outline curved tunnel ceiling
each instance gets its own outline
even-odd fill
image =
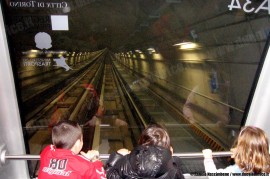
[[[191,33],[194,25],[212,19],[225,13],[235,13],[228,10],[228,4],[230,4],[231,0],[220,1],[212,0],[203,1],[199,0],[86,0],[48,1],[57,3],[64,2],[69,6],[64,8],[44,8],[10,7],[10,0],[6,0],[3,5],[8,7],[6,10],[8,15],[7,19],[13,19],[9,21],[14,22],[14,18],[20,20],[21,14],[25,17],[30,16],[29,28],[23,29],[27,31],[29,36],[21,37],[22,41],[17,44],[21,49],[26,49],[34,44],[32,36],[38,32],[43,31],[50,33],[54,39],[54,48],[65,48],[70,51],[91,51],[101,49],[106,47],[116,52],[121,51],[127,51],[141,47],[159,46],[161,48],[166,48],[166,46],[171,46],[175,43],[185,39],[195,40]],[[68,15],[69,21],[69,31],[51,31],[50,16],[54,14],[61,15]],[[240,12],[238,17],[244,18],[245,14]],[[18,31],[14,36],[21,35]],[[224,25],[227,22],[217,22]]]

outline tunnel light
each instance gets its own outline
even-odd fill
[[[149,48],[146,50],[150,51],[155,52],[155,49],[153,48]]]
[[[194,43],[186,43],[188,44],[184,44],[180,46],[180,49],[194,49],[198,47],[198,45]]]
[[[34,58],[38,57],[38,55],[36,54],[31,53],[33,54],[28,54],[27,57],[30,58]]]
[[[147,49],[149,53],[149,54],[156,53],[156,50],[153,48],[149,48]]]
[[[181,42],[183,43],[179,43],[172,45],[175,46],[180,46],[179,49],[184,50],[195,49],[201,47],[197,44],[192,42]]]
[[[143,52],[140,50],[136,50],[134,51],[141,54]]]
[[[38,50],[32,49],[30,50],[22,53],[25,54],[26,54],[28,58],[32,58],[39,57],[37,56],[43,52]]]
[[[68,53],[65,51],[59,51],[58,53],[61,55],[66,54]]]
[[[157,53],[153,54],[153,59],[156,60],[162,60],[163,58],[161,54]]]
[[[142,59],[146,59],[145,55],[144,54],[140,54],[140,58]]]
[[[40,50],[35,50],[33,49],[29,51],[32,53],[38,53],[39,51]]]

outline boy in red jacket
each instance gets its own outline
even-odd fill
[[[76,122],[72,121],[61,121],[53,127],[52,132],[52,139],[53,145],[46,146],[41,153],[40,167],[38,175],[38,179],[101,179],[105,179],[106,175],[101,161],[96,159],[99,155],[99,152],[94,150],[89,151],[86,153],[81,151],[83,144],[82,129]]]

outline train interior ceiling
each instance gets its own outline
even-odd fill
[[[102,154],[109,154],[121,148],[133,149],[143,129],[151,123],[158,123],[166,128],[171,138],[171,142],[175,153],[195,153],[207,148],[217,151],[229,151],[242,127],[246,125],[256,125],[262,127],[270,136],[269,125],[264,118],[256,119],[256,110],[253,106],[263,68],[266,68],[266,57],[269,44],[268,36],[270,29],[270,4],[267,0],[255,1],[224,0],[222,1],[210,0],[67,0],[33,1],[3,0],[1,4],[1,54],[6,63],[0,68],[1,85],[6,87],[0,90],[1,106],[0,120],[1,124],[0,151],[4,149],[10,154],[22,154],[39,155],[42,149],[51,142],[51,130],[53,125],[62,120],[76,120],[84,129],[84,143],[83,150],[96,149]],[[40,160],[20,161],[13,160],[0,165],[1,177],[15,177],[12,171],[23,165],[26,169],[24,176],[36,178]],[[190,160],[183,160],[184,171],[189,172],[203,171],[202,159]],[[228,158],[218,158],[217,162],[221,167],[228,164]],[[266,100],[268,96],[257,98]],[[9,109],[1,107],[9,104]]]

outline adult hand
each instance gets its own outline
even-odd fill
[[[120,149],[116,152],[122,155],[126,155],[130,153],[131,152],[127,149],[124,148]]]
[[[234,158],[235,156],[236,148],[231,148],[230,151],[232,152],[232,156],[230,157]]]
[[[206,149],[202,150],[205,160],[206,159],[212,159],[212,150],[210,149]]]
[[[82,151],[81,150],[80,154],[92,161],[94,161],[98,159],[99,159],[99,151],[95,150],[88,150],[90,151],[86,151],[88,152],[86,153]]]

